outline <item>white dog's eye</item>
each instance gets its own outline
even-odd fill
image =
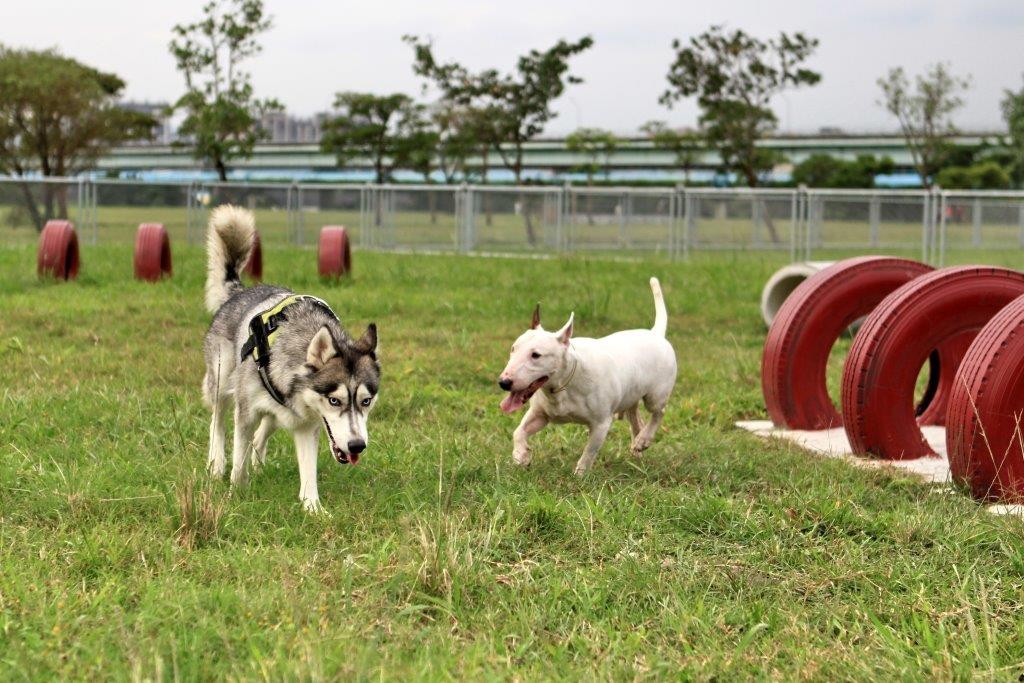
[[[364,398],[361,402],[361,406],[365,407],[369,407],[372,401],[372,397],[366,397],[368,398]]]
[[[531,357],[534,359],[538,359],[543,355],[538,352],[534,351],[533,353],[532,351]]]
[[[330,405],[333,406],[337,407],[341,405],[341,402],[338,398],[331,396],[328,399]]]

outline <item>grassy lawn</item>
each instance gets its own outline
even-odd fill
[[[338,285],[316,279],[314,252],[274,247],[265,252],[265,277],[326,299],[354,330],[378,322],[384,377],[368,450],[358,467],[340,467],[322,453],[319,492],[332,517],[312,518],[301,510],[293,445],[283,431],[272,438],[267,466],[240,492],[203,474],[209,416],[200,401],[201,339],[209,317],[202,308],[203,253],[178,242],[173,280],[154,285],[133,282],[128,244],[84,248],[80,280],[60,285],[36,281],[34,245],[0,250],[0,680],[74,679],[536,679],[795,678],[883,680],[979,677],[1006,680],[1024,673],[1024,524],[990,515],[964,495],[945,493],[898,475],[818,459],[784,443],[765,443],[731,427],[735,420],[763,416],[759,371],[764,332],[757,309],[760,286],[787,255],[697,255],[688,262],[488,259],[356,252],[354,279]],[[550,327],[576,310],[578,335],[596,335],[652,322],[648,276],[662,279],[671,316],[669,334],[680,359],[679,382],[658,440],[639,460],[628,456],[628,427],[617,422],[591,474],[580,480],[570,473],[586,439],[581,427],[554,427],[534,437],[534,466],[524,471],[510,462],[513,419],[499,412],[496,382],[511,340],[526,327],[534,301],[541,301]]]

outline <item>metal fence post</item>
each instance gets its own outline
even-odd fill
[[[869,240],[871,248],[878,248],[880,241],[880,199],[876,192],[871,197],[869,205]]]
[[[977,247],[981,247],[982,237],[982,203],[979,198],[975,198],[972,204],[972,246]]]

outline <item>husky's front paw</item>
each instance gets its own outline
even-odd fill
[[[518,465],[524,467],[529,466],[532,460],[532,456],[530,450],[528,448],[520,450],[514,450],[512,456],[514,462]]]
[[[216,479],[220,479],[224,477],[226,470],[226,461],[222,459],[217,460],[212,460],[208,461],[207,469],[210,476]]]
[[[651,446],[653,442],[650,438],[638,436],[633,441],[631,447],[631,454],[635,457],[640,456],[645,450]]]
[[[240,488],[246,486],[249,480],[248,472],[248,468],[244,466],[233,466],[230,478],[232,487],[235,488]]]
[[[302,500],[303,506],[305,511],[313,515],[327,517],[331,517],[330,513],[322,506],[318,498],[308,498]]]

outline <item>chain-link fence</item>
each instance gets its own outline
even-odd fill
[[[702,251],[788,251],[792,259],[831,258],[870,252],[901,253],[941,265],[950,249],[963,259],[977,253],[1024,249],[1024,192],[837,190],[811,189],[673,188],[442,185],[158,183],[117,180],[0,178],[0,245],[33,245],[42,225],[50,218],[67,218],[76,223],[82,244],[130,243],[140,222],[162,222],[174,241],[201,245],[210,207],[228,202],[253,209],[264,245],[314,246],[321,226],[345,225],[356,247],[386,250],[531,253],[598,252],[630,255],[655,254],[675,258]]]

